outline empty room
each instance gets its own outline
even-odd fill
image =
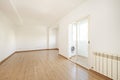
[[[120,80],[120,0],[0,0],[0,80]]]

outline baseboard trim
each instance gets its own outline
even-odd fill
[[[72,62],[84,69],[86,70],[90,70],[89,69],[79,64],[72,61],[70,62]]]
[[[12,56],[17,52],[15,52],[13,53],[0,62],[0,66],[2,64]]]
[[[59,55],[70,61],[75,64],[81,67],[86,70],[90,70],[85,67],[79,64],[74,62],[68,58],[60,54],[57,55]]]
[[[97,75],[98,75],[102,77],[106,80],[114,80],[102,74],[95,71],[91,69],[89,69],[89,71],[95,73]]]
[[[60,56],[64,58],[70,60],[68,58],[60,54],[57,54]]]
[[[59,50],[59,48],[49,48],[51,49],[47,49],[50,50]]]
[[[16,53],[27,52],[38,51],[51,50],[60,50],[57,48],[53,48],[49,49],[41,49],[33,50],[29,50],[19,51],[14,52]]]

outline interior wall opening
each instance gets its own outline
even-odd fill
[[[48,37],[49,35],[48,44],[48,48],[51,49],[57,49],[58,47],[57,42],[58,44],[58,38],[57,40],[58,36],[58,28],[49,28],[49,33]]]
[[[69,54],[70,60],[74,62],[83,66],[84,67],[89,68],[89,60],[88,62],[89,56],[89,37],[88,39],[89,35],[88,37],[89,32],[88,34],[88,28],[89,22],[88,18],[88,17],[81,20],[75,22],[69,25]]]

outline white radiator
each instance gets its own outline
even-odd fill
[[[120,55],[111,54],[101,53],[95,52],[94,54],[94,58],[93,62],[94,60],[93,64],[94,62],[93,66],[93,70],[95,70],[95,71],[104,75],[114,80],[120,80]]]

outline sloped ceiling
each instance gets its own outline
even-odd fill
[[[64,16],[70,12],[72,10],[78,6],[83,2],[86,0],[0,0],[0,11],[2,11],[5,15],[11,19],[11,22],[12,20],[14,24],[27,25],[36,25],[40,24],[43,25],[47,25],[49,26],[54,24],[58,21]]]

